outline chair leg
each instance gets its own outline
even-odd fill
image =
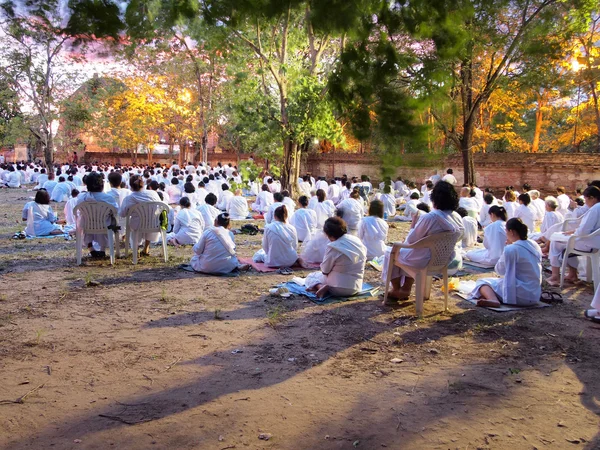
[[[564,280],[565,274],[568,264],[567,265],[568,260],[568,256],[571,252],[572,248],[568,245],[564,254],[562,263],[561,267],[560,280],[560,288],[562,291],[564,284]]]
[[[443,276],[444,296],[444,312],[448,312],[448,298],[449,294],[448,292],[449,288],[448,279],[448,274],[447,267],[445,267],[443,271]]]
[[[164,258],[164,262],[168,262],[168,256],[166,232],[167,231],[163,230],[161,231],[162,239],[163,252]]]
[[[424,294],[424,300],[428,300],[430,299],[430,295],[433,277],[431,276],[425,276],[426,280]]]
[[[132,234],[132,239],[131,243],[132,249],[132,261],[134,265],[137,265],[138,259],[138,250],[139,242],[138,233],[139,232],[135,231]]]
[[[107,238],[109,247],[109,251],[110,261],[111,265],[114,265],[115,261],[114,252],[115,254],[114,243],[114,239],[113,232],[109,230],[107,234]]]
[[[114,232],[114,237],[113,239],[115,247],[116,258],[120,259],[120,235],[118,231],[116,232]]]
[[[77,265],[81,265],[82,261],[82,247],[81,236],[79,232],[76,232],[76,253]]]
[[[128,251],[130,243],[130,231],[127,227],[126,231],[125,236],[124,257],[127,258],[128,256]]]
[[[423,318],[423,302],[425,283],[424,275],[420,273],[416,274],[415,282],[416,286],[415,285],[416,305],[416,314],[418,318]]]
[[[389,286],[391,282],[392,271],[394,267],[394,258],[391,252],[390,251],[389,258],[387,269],[384,292],[384,302],[387,302],[389,289]]]

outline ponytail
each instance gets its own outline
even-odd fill
[[[528,227],[518,218],[512,218],[506,223],[506,227],[507,231],[515,231],[519,236],[520,240],[527,240],[528,231]]]

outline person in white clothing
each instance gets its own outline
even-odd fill
[[[109,174],[108,180],[112,189],[107,193],[114,198],[119,209],[123,201],[131,192],[130,190],[125,188],[121,187],[122,181],[122,177],[121,173],[115,171]]]
[[[248,218],[249,214],[248,202],[245,197],[243,197],[241,189],[236,189],[234,196],[230,199],[227,212],[229,213],[231,220],[244,220]]]
[[[434,206],[434,210],[420,217],[415,227],[409,233],[405,240],[406,244],[411,244],[431,235],[447,231],[464,233],[463,221],[455,211],[458,207],[458,196],[454,188],[449,182],[439,181],[434,187],[431,195],[431,199]],[[392,289],[388,294],[388,300],[386,305],[390,305],[399,300],[405,300],[409,298],[414,279],[409,276],[396,265],[390,275],[391,279]],[[396,257],[398,263],[417,268],[425,268],[429,262],[431,255],[429,249],[400,249]],[[460,253],[460,238],[448,265],[450,273],[455,272],[462,265],[462,259]],[[385,282],[387,278],[387,268],[389,264],[390,253],[386,252],[382,277]]]
[[[336,205],[339,200],[340,189],[339,187],[334,179],[331,179],[328,186],[327,191],[327,199],[332,201]]]
[[[340,191],[338,201],[335,205],[339,207],[340,204],[349,197],[352,191],[351,182],[347,181],[344,186]]]
[[[460,207],[455,211],[458,213],[462,220],[464,228],[464,232],[462,240],[462,247],[464,251],[472,247],[477,243],[478,229],[478,224],[475,218],[469,216],[467,211],[464,207]]]
[[[220,211],[215,206],[217,202],[217,197],[213,193],[209,193],[205,199],[205,203],[197,207],[203,218],[205,224],[212,224],[220,213]]]
[[[558,203],[556,198],[550,196],[545,199],[545,211],[544,218],[541,224],[540,233],[535,233],[530,237],[541,245],[543,255],[549,252],[551,234],[555,231],[550,231],[552,227],[553,227],[564,222],[564,217],[556,211],[558,207]]]
[[[397,217],[395,220],[406,221],[412,221],[413,216],[417,213],[418,209],[417,210],[417,205],[422,202],[419,201],[420,196],[416,191],[410,194],[410,198],[404,207],[404,211],[402,215]]]
[[[489,209],[489,214],[491,222],[484,230],[483,249],[479,249],[468,251],[465,257],[469,260],[484,265],[493,266],[498,262],[503,252],[506,245],[506,231],[505,226],[507,218],[506,210],[502,207],[493,204]]]
[[[294,214],[295,213],[296,205],[292,198],[291,199],[290,194],[288,190],[283,190],[281,192],[283,196],[283,200],[282,202],[286,207],[288,211],[288,221],[290,221]]]
[[[52,191],[51,196],[51,201],[58,202],[66,202],[70,198],[70,194],[72,189],[71,185],[67,182],[64,176],[60,176],[58,182]]]
[[[467,211],[468,215],[472,217],[478,217],[480,210],[480,206],[475,198],[476,194],[474,190],[469,187],[463,187],[461,190],[459,202],[459,206],[463,208]]]
[[[507,245],[495,268],[495,272],[504,278],[487,278],[478,280],[475,288],[471,294],[471,298],[479,300],[476,305],[487,307],[498,307],[503,304],[522,306],[528,306],[538,303],[541,295],[542,269],[542,254],[539,245],[533,241],[527,239],[528,233],[527,227],[519,218],[512,218],[506,224]]]
[[[44,189],[51,195],[54,188],[58,183],[55,179],[55,175],[54,172],[50,172],[48,176],[48,180],[44,183],[43,188]]]
[[[600,235],[593,238],[580,238],[579,236],[589,235],[600,228],[600,189],[592,185],[587,187],[583,193],[586,205],[590,208],[588,212],[582,216],[581,221],[576,230],[564,232],[564,235],[572,235],[576,236],[575,249],[583,251],[591,251],[595,249],[600,249]],[[558,286],[560,283],[560,271],[563,255],[567,245],[563,242],[552,240],[550,246],[549,258],[552,271],[552,276],[546,280],[552,286]],[[566,283],[575,283],[578,279],[577,269],[578,265],[578,258],[572,257],[568,259],[569,272],[565,277]]]
[[[48,181],[48,175],[46,174],[46,170],[47,169],[44,168],[40,169],[40,174],[37,179],[37,186],[33,189],[35,190],[42,189],[46,181]]]
[[[389,184],[384,186],[383,191],[379,199],[383,203],[384,207],[384,215],[386,214],[390,218],[396,215],[396,199],[394,195],[391,190],[391,186]]]
[[[274,212],[278,207],[283,205],[283,201],[284,197],[283,196],[280,192],[276,192],[273,196],[274,202],[269,207],[267,211],[264,215],[265,224],[267,225],[273,222],[274,220]]]
[[[77,198],[80,192],[76,189],[71,190],[71,198],[66,202],[63,210],[65,217],[65,231],[71,232],[76,229],[76,219],[73,213],[73,210],[77,203]]]
[[[287,208],[282,205],[275,210],[274,215],[274,221],[265,227],[262,243],[262,249],[254,255],[253,260],[256,262],[263,262],[269,267],[290,267],[294,265],[298,259],[297,246],[298,248],[298,240],[295,228],[287,223]]]
[[[362,290],[365,264],[367,259],[367,249],[358,238],[347,233],[346,223],[338,217],[333,217],[326,220],[323,230],[330,241],[326,248],[325,255],[320,267],[321,271],[309,274],[305,281],[307,291],[316,292],[317,297],[321,298],[328,294],[336,296],[353,296]]]
[[[369,215],[361,220],[359,224],[358,236],[366,247],[367,251],[367,260],[371,260],[374,258],[383,256],[386,250],[386,244],[389,226],[383,219],[384,210],[384,206],[382,202],[378,200],[373,200],[369,206]]]
[[[175,217],[173,231],[167,237],[169,243],[175,246],[186,245],[195,245],[200,239],[205,227],[205,224],[201,214],[197,209],[193,208],[189,198],[187,197],[182,197],[179,203],[181,208]]]
[[[269,208],[274,202],[273,194],[271,193],[267,184],[263,184],[260,192],[257,197],[255,202],[251,206],[252,210],[257,212],[263,214],[267,212]]]
[[[565,188],[560,185],[557,189],[557,200],[559,205],[557,210],[564,218],[568,212],[571,200],[569,196],[565,192]]]
[[[171,179],[171,183],[166,189],[166,191],[170,204],[178,204],[181,197],[182,193],[179,180],[176,176]]]
[[[142,177],[138,175],[130,177],[129,182],[132,193],[124,199],[119,210],[119,216],[125,218],[127,217],[131,208],[138,204],[146,202],[162,202],[157,192],[152,190],[148,190],[144,188],[144,182]],[[145,233],[140,237],[143,242],[143,248],[141,254],[147,256],[149,255],[150,243],[158,240],[159,236],[158,232]],[[140,217],[136,215],[132,215],[130,219],[129,226],[134,230],[140,226]],[[132,246],[133,251],[137,251],[138,243],[133,241]]]
[[[529,194],[524,193],[519,195],[518,199],[519,205],[515,211],[514,217],[522,220],[522,221],[527,227],[530,233],[535,233],[535,219],[536,213],[534,209],[530,206],[531,200]]]
[[[50,196],[46,190],[39,190],[36,194],[34,201],[29,202],[25,204],[22,213],[22,220],[27,222],[26,234],[30,236],[39,236],[58,235],[65,234],[60,225],[58,218],[54,213],[50,205]]]
[[[545,200],[541,199],[539,191],[535,190],[531,190],[528,192],[531,198],[531,202],[530,206],[535,210],[535,220],[537,224],[541,224],[543,220],[545,215],[546,207]]]
[[[453,169],[447,169],[446,174],[441,180],[449,183],[454,186],[455,185],[457,184],[457,181],[453,174]]]
[[[14,166],[10,165],[9,165],[8,169],[9,173],[6,182],[6,187],[11,188],[20,188],[23,181],[21,175],[19,171],[15,170]]]
[[[318,190],[320,189],[324,191],[325,193],[325,195],[327,195],[328,185],[327,180],[326,182],[325,177],[319,177],[318,182],[317,180],[315,188]]]
[[[479,224],[484,228],[491,224],[492,222],[489,211],[492,206],[496,205],[496,200],[494,196],[490,193],[486,193],[484,196],[484,201],[479,213]]]
[[[317,189],[316,194],[317,202],[311,206],[309,203],[309,207],[315,211],[317,218],[317,228],[321,229],[327,219],[335,215],[336,209],[334,203],[330,200],[326,199],[326,192],[322,189]]]
[[[509,219],[514,217],[515,212],[518,206],[516,202],[517,197],[514,191],[508,190],[505,194],[504,198],[504,202],[502,206],[504,207],[507,213]]]
[[[349,197],[338,205],[338,215],[341,215],[347,227],[347,232],[356,236],[358,233],[358,226],[360,221],[364,216],[364,208],[358,190],[352,190],[352,191]]]
[[[317,229],[317,217],[315,211],[308,208],[308,197],[304,195],[301,195],[298,200],[299,208],[290,219],[290,224],[296,229],[298,240],[302,242],[310,240],[316,231]]]
[[[222,211],[227,211],[229,203],[229,202],[234,195],[229,189],[229,187],[227,183],[222,183],[221,187],[222,191],[219,202],[217,206],[217,208],[221,210]]]

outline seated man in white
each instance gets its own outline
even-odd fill
[[[469,216],[467,210],[462,207],[458,207],[456,211],[461,217],[463,224],[464,228],[464,232],[462,240],[462,246],[463,250],[469,249],[474,246],[477,242],[478,223],[474,218]]]
[[[370,203],[368,216],[363,218],[359,224],[358,236],[365,246],[367,251],[367,260],[371,260],[374,258],[383,256],[387,248],[386,243],[389,226],[383,219],[384,208],[383,201],[375,200]]]
[[[265,224],[268,225],[274,221],[274,211],[279,207],[283,205],[284,198],[283,194],[279,192],[274,192],[273,197],[274,202],[270,205],[267,211],[264,215]]]
[[[497,204],[495,197],[490,193],[486,193],[483,198],[483,204],[480,210],[479,217],[479,224],[484,228],[492,223],[491,218],[489,214],[489,209],[493,206]]]
[[[71,185],[67,182],[64,176],[60,176],[56,185],[52,191],[51,196],[51,201],[58,202],[66,202],[70,198],[70,194],[72,189]]]
[[[6,187],[13,188],[20,188],[22,183],[25,181],[22,178],[20,172],[16,170],[15,169],[13,165],[9,165],[8,169],[9,173],[7,178],[6,181]]]
[[[55,173],[51,171],[48,176],[48,180],[44,183],[43,188],[51,195],[54,188],[58,183],[55,179]]]
[[[540,228],[540,232],[531,235],[531,239],[535,240],[541,246],[543,255],[549,252],[551,234],[555,233],[556,228],[552,229],[555,226],[564,222],[563,216],[557,212],[558,204],[556,198],[550,196],[545,199],[545,213]]]
[[[108,180],[112,189],[107,193],[112,196],[117,204],[117,206],[119,209],[123,201],[131,192],[129,189],[121,187],[122,181],[122,174],[117,171],[111,172],[108,176]]]
[[[294,201],[290,196],[290,194],[288,190],[282,190],[281,192],[283,196],[283,200],[282,202],[286,207],[288,211],[288,221],[290,221],[294,214],[295,213],[296,205]]]
[[[234,196],[230,199],[227,212],[228,212],[231,220],[243,220],[248,218],[249,214],[249,210],[248,203],[245,197],[243,197],[241,189],[236,189]]]
[[[85,178],[85,183],[87,190],[78,195],[76,204],[78,205],[84,202],[104,202],[118,209],[118,206],[113,196],[103,192],[104,186],[102,175],[96,172],[90,172]],[[102,258],[106,256],[105,250],[108,245],[108,237],[104,234],[99,235],[91,234],[84,234],[83,244],[90,250],[90,256]],[[117,221],[116,217],[112,218],[108,218],[106,225],[116,225]],[[94,250],[94,243],[96,243],[99,250]],[[74,219],[80,220],[78,217]]]
[[[396,199],[389,184],[388,184],[383,187],[383,192],[380,196],[379,200],[381,200],[384,206],[384,214],[387,214],[388,217],[393,217],[396,213]]]
[[[220,213],[220,212],[215,206],[217,202],[217,198],[214,193],[209,193],[205,198],[205,203],[197,207],[203,218],[205,224],[212,224]]]
[[[541,295],[542,269],[541,261],[542,255],[539,245],[533,241],[527,239],[528,233],[527,227],[519,218],[512,218],[506,224],[506,232],[508,244],[495,267],[495,272],[504,278],[487,278],[478,280],[475,288],[470,297],[481,300],[477,301],[477,306],[497,307],[503,304],[522,306],[526,306],[538,303]]]
[[[64,232],[59,224],[58,216],[55,215],[50,205],[50,196],[47,191],[42,189],[37,192],[34,200],[25,204],[22,213],[22,220],[27,222],[27,227],[26,231],[27,235],[34,236],[63,235]]]
[[[411,192],[409,201],[404,205],[404,211],[401,216],[397,216],[395,220],[406,221],[412,221],[413,216],[417,211],[417,206],[420,202],[419,198],[421,198],[417,192]]]
[[[175,246],[186,245],[195,245],[199,240],[205,227],[205,224],[201,214],[197,209],[191,207],[191,203],[189,197],[182,197],[179,203],[181,207],[175,218],[174,223],[173,232],[167,236],[169,243]]]
[[[240,266],[236,255],[234,237],[230,230],[231,229],[229,214],[223,213],[217,216],[211,226],[207,226],[198,242],[194,245],[193,249],[194,255],[191,259],[190,264],[194,270],[203,273],[220,275],[229,273],[237,269],[246,269],[248,265]]]
[[[290,219],[290,224],[296,229],[298,240],[302,242],[309,240],[315,234],[317,227],[317,219],[315,211],[308,208],[308,196],[303,195],[298,198],[299,208]]]
[[[131,208],[138,204],[148,202],[162,202],[156,191],[145,189],[143,177],[137,175],[130,177],[129,182],[132,193],[124,199],[119,210],[119,217],[127,217]],[[146,256],[149,255],[150,243],[158,240],[160,233],[156,232],[144,233],[140,238],[143,242],[143,248],[141,254]],[[129,225],[134,230],[140,226],[140,217],[136,215],[131,217]],[[137,247],[140,243],[134,242],[132,246],[133,250],[137,252]]]
[[[338,217],[331,217],[325,222],[323,230],[330,242],[327,247],[320,271],[309,274],[306,279],[305,284],[307,290],[316,292],[317,296],[321,298],[328,294],[336,296],[351,296],[359,293],[362,289],[367,250],[360,239],[347,233],[346,223]]]
[[[260,192],[257,197],[255,202],[251,206],[252,210],[257,212],[263,214],[267,212],[269,208],[274,202],[273,194],[271,193],[267,184],[263,184]]]
[[[494,205],[488,209],[491,222],[484,230],[484,237],[483,241],[484,249],[471,250],[466,253],[466,258],[471,261],[488,266],[492,266],[496,264],[500,258],[506,245],[506,231],[505,226],[507,218],[506,210],[502,207]]]
[[[519,195],[518,199],[519,205],[515,211],[514,218],[519,218],[527,227],[530,233],[535,233],[535,221],[536,213],[531,205],[531,199],[528,193],[524,193]]]
[[[287,208],[282,205],[275,210],[274,215],[274,221],[265,227],[262,243],[262,249],[257,252],[253,257],[254,262],[263,262],[269,267],[290,267],[294,265],[298,258],[297,250],[298,242],[296,232],[294,227],[286,223],[287,219]]]
[[[229,202],[234,195],[229,189],[229,187],[227,183],[222,183],[221,186],[222,191],[219,202],[218,201],[217,208],[223,211],[227,211],[229,204]]]
[[[462,187],[460,195],[459,206],[463,208],[467,211],[468,215],[472,217],[478,217],[480,211],[480,207],[476,199],[476,192],[469,187]]]
[[[338,215],[342,217],[347,227],[347,232],[356,236],[358,233],[358,226],[364,215],[364,207],[358,190],[352,190],[349,197],[341,202],[338,206]]]

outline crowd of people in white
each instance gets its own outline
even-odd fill
[[[320,264],[321,270],[308,276],[306,287],[322,296],[329,292],[338,295],[352,295],[361,289],[366,261],[372,261],[386,269],[390,251],[387,241],[389,221],[406,221],[411,223],[406,243],[413,243],[427,236],[445,231],[458,231],[462,234],[449,265],[451,273],[457,271],[465,260],[495,269],[501,278],[479,280],[472,294],[484,306],[497,306],[501,304],[527,305],[539,302],[542,282],[542,257],[548,256],[552,272],[547,281],[552,287],[560,284],[560,270],[565,249],[564,240],[554,239],[566,219],[571,219],[562,235],[587,236],[600,228],[600,180],[592,181],[585,189],[570,193],[558,186],[555,196],[543,196],[526,183],[520,191],[510,186],[497,198],[491,189],[468,185],[459,188],[451,169],[443,176],[435,174],[418,185],[413,181],[386,179],[374,188],[368,177],[325,179],[305,175],[297,181],[297,198],[293,199],[276,178],[265,171],[254,180],[243,180],[235,165],[187,164],[181,167],[174,162],[169,166],[61,165],[49,171],[39,165],[28,163],[0,165],[0,185],[9,188],[27,187],[36,191],[35,199],[24,206],[22,219],[28,222],[29,234],[39,236],[69,233],[77,227],[72,208],[84,201],[106,202],[117,208],[119,217],[126,217],[133,205],[149,201],[162,202],[168,206],[168,240],[173,245],[193,245],[194,255],[190,263],[195,270],[215,274],[226,273],[241,267],[236,257],[234,236],[230,229],[232,220],[265,219],[262,247],[252,258],[271,267],[287,268],[297,264]],[[394,267],[388,303],[408,299],[414,281],[399,269]],[[424,249],[401,249],[397,261],[412,267],[426,267],[430,254]],[[106,242],[98,236],[86,236],[85,243],[94,257],[103,257]],[[591,252],[600,250],[600,236],[578,239],[577,251]],[[577,256],[567,255],[569,272],[565,277],[567,283],[577,283],[579,262]],[[600,289],[586,315],[600,321]],[[150,243],[158,239],[156,234],[143,236],[142,254],[148,254]],[[64,220],[60,220],[51,207],[51,202],[64,202]],[[256,197],[249,206],[248,196]]]

